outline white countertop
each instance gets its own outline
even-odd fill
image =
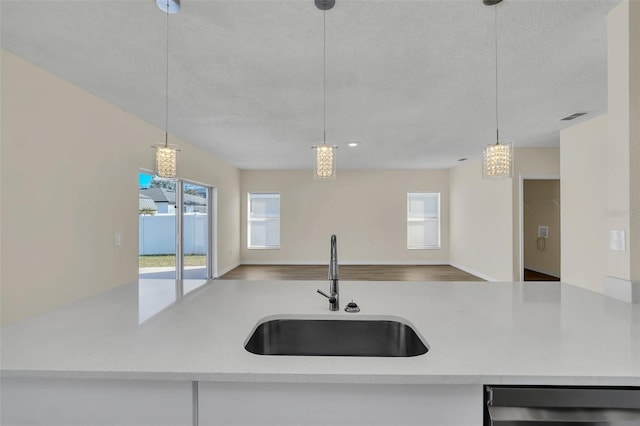
[[[361,313],[329,312],[327,300],[314,291],[329,286],[326,281],[232,281],[216,280],[193,290],[176,301],[175,281],[147,281],[134,285],[126,285],[40,316],[1,328],[1,377],[118,378],[122,379],[344,383],[617,385],[640,385],[640,305],[625,303],[569,285],[554,283],[340,282],[341,308],[352,299],[361,306]],[[245,351],[244,344],[258,322],[273,315],[280,316],[361,319],[369,318],[398,317],[413,325],[429,346],[429,352],[421,356],[406,358],[259,356]]]

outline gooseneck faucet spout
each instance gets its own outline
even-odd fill
[[[337,247],[336,236],[332,234],[331,239],[330,261],[329,264],[328,276],[330,287],[330,296],[319,290],[316,291],[329,299],[330,307],[330,311],[339,311],[339,287],[337,251]]]

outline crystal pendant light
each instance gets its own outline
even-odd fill
[[[180,5],[180,0],[155,0],[158,7],[165,12],[167,17],[166,26],[166,84],[165,88],[166,92],[165,111],[165,143],[152,146],[156,148],[155,165],[155,173],[156,177],[164,179],[175,179],[177,176],[177,152],[179,151],[176,145],[172,145],[168,143],[168,109],[169,87],[169,14],[174,14],[178,12]]]
[[[485,147],[483,151],[483,178],[488,179],[496,179],[511,178],[513,171],[513,144],[510,142],[500,142],[499,135],[498,93],[498,46],[497,23],[497,5],[503,0],[483,0],[484,5],[494,6],[495,55],[495,106],[496,128],[496,140],[495,144],[490,144]]]
[[[512,178],[513,160],[513,146],[511,142],[496,142],[495,144],[491,144],[486,146],[483,151],[483,178],[488,179]]]
[[[166,144],[164,145],[157,145],[156,148],[155,174],[158,178],[173,179],[177,177],[177,146]]]
[[[312,147],[314,151],[315,155],[314,179],[319,180],[334,180],[336,177],[336,152],[337,146],[327,144],[326,141],[326,35],[325,12],[334,6],[336,0],[315,0],[316,7],[323,11],[323,143]]]
[[[336,179],[335,147],[327,144],[323,144],[318,146],[313,147],[316,155],[315,160],[314,177],[317,179]]]

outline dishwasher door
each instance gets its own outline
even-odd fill
[[[485,426],[631,426],[640,426],[640,387],[610,388],[556,387],[539,386],[535,387],[512,386],[485,386]]]

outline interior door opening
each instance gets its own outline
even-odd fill
[[[522,267],[522,276],[524,281],[560,281],[561,274],[560,219],[560,179],[523,179],[522,195],[522,232],[521,236],[523,256]]]

